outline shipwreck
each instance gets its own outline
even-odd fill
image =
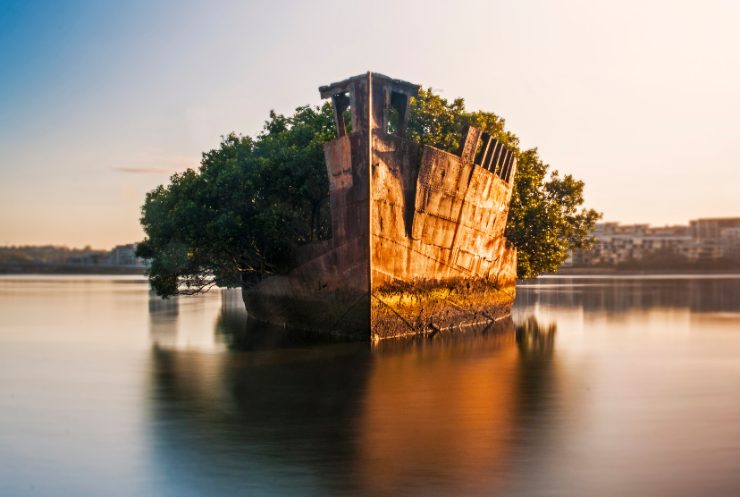
[[[242,292],[250,318],[310,331],[375,341],[383,339],[473,326],[486,327],[508,316],[515,296],[516,250],[504,236],[517,162],[512,150],[477,128],[462,130],[461,150],[456,155],[405,138],[410,98],[417,95],[420,86],[371,72],[319,88],[321,96],[332,101],[338,137],[325,144],[325,157],[330,186],[332,238],[300,247],[289,273],[272,276]]]

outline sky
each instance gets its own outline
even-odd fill
[[[144,239],[138,220],[145,194],[177,172],[199,164],[201,153],[217,146],[221,136],[233,131],[251,136],[259,132],[271,109],[287,114],[300,105],[321,103],[317,87],[371,70],[428,87],[448,98],[464,97],[468,108],[496,112],[527,148],[535,147],[551,168],[586,181],[586,205],[604,213],[604,220],[627,223],[682,224],[699,217],[740,216],[740,3],[733,1],[596,0],[438,1],[202,1],[0,1],[0,244],[59,244],[103,248]]]

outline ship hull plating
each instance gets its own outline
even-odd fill
[[[417,93],[418,86],[370,73],[319,89],[323,98],[332,98],[339,137],[325,144],[325,156],[330,185],[332,239],[300,248],[292,271],[284,275],[273,276],[243,291],[244,301],[251,318],[281,325],[350,338],[374,340],[474,326],[487,327],[508,315],[515,296],[516,251],[504,237],[516,161],[504,146],[472,127],[464,131],[460,153],[455,155],[429,146],[422,146],[403,137],[409,98]],[[346,132],[345,110],[351,109],[351,132]],[[395,118],[393,133],[388,131],[391,113]]]

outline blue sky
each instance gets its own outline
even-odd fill
[[[546,163],[587,181],[587,204],[604,212],[605,219],[627,222],[682,223],[696,217],[739,215],[740,99],[740,8],[733,1],[561,1],[361,2],[179,2],[145,1],[0,2],[0,244],[55,243],[107,247],[140,239],[139,208],[146,192],[184,168],[197,166],[201,152],[216,146],[220,136],[231,131],[257,134],[270,109],[287,112],[302,104],[319,103],[318,86],[369,70],[433,87],[447,97],[464,96],[469,107],[498,112],[526,146],[537,146]]]

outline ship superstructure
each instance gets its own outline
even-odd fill
[[[371,72],[320,88],[321,96],[332,100],[338,137],[324,145],[330,188],[332,239],[302,247],[289,274],[273,276],[242,292],[250,316],[261,320],[314,331],[374,340],[475,325],[483,327],[509,314],[515,293],[516,251],[504,236],[516,167],[516,156],[496,139],[473,127],[463,130],[461,151],[456,155],[405,138],[410,98],[418,94],[419,86]]]

